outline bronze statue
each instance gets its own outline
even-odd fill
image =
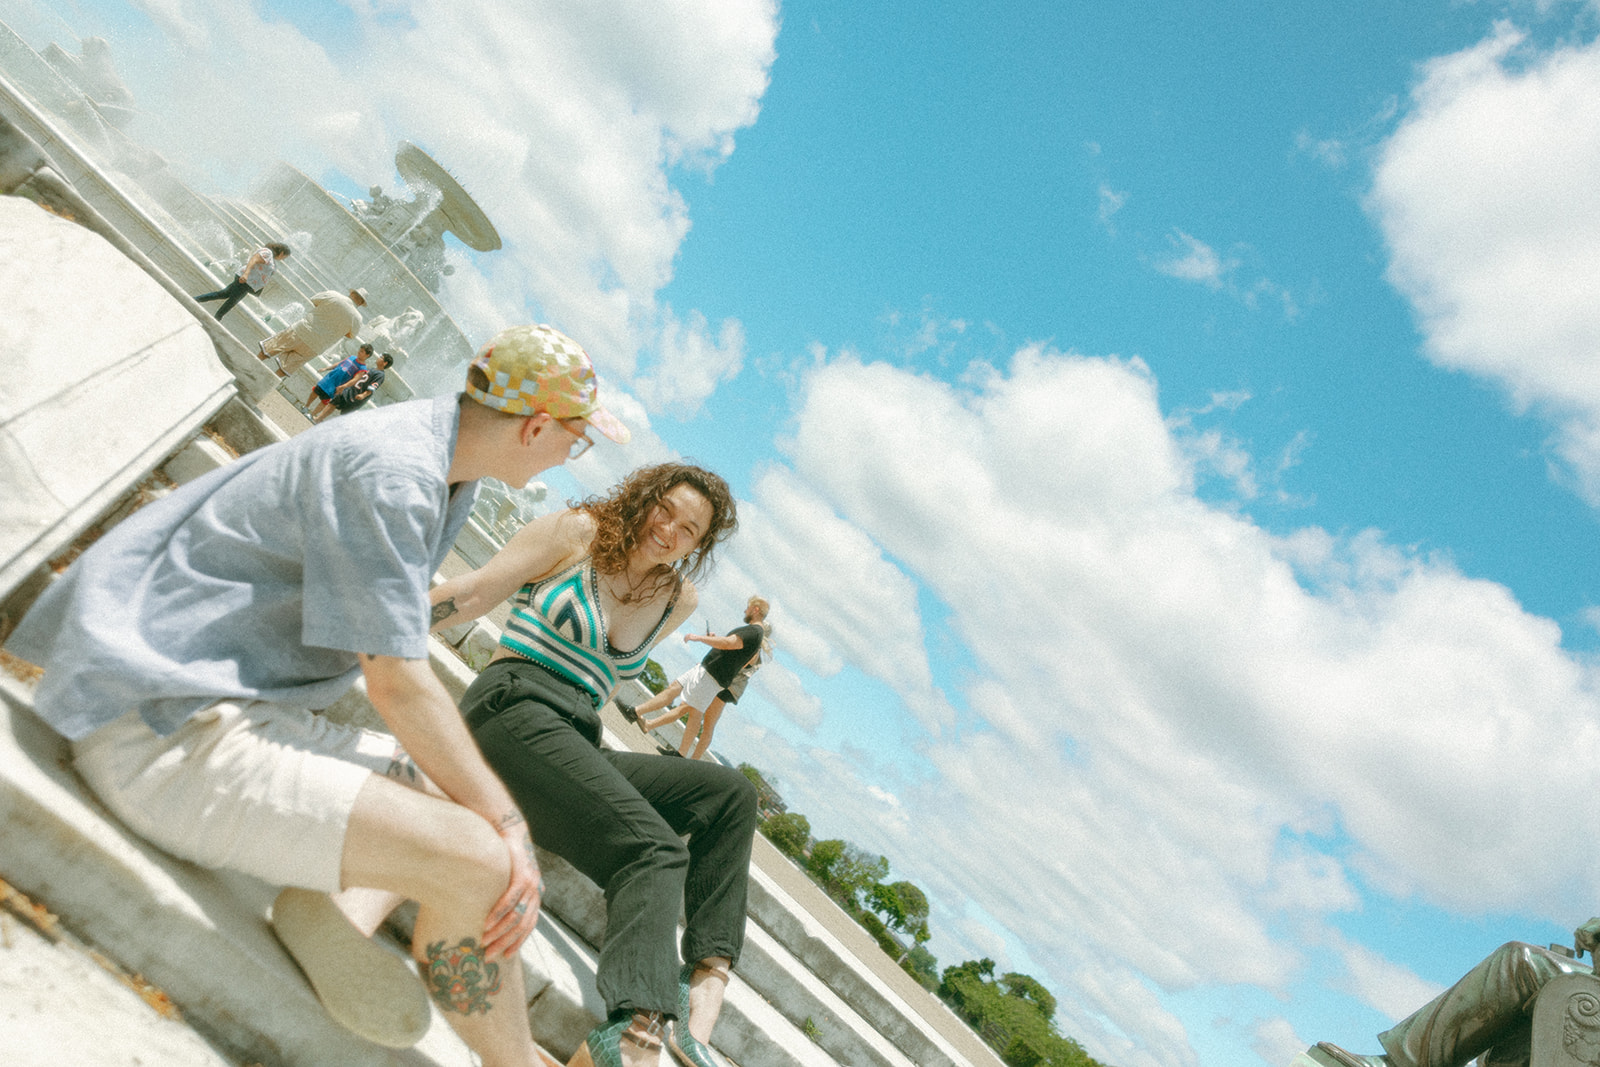
[[[1332,1067],[1461,1067],[1482,1054],[1484,1067],[1527,1067],[1531,1057],[1534,1001],[1548,982],[1567,974],[1595,975],[1595,969],[1576,958],[1585,952],[1593,952],[1600,941],[1600,919],[1591,919],[1574,931],[1575,954],[1556,946],[1546,949],[1519,942],[1506,943],[1428,1004],[1378,1037],[1384,1053],[1376,1055],[1353,1054],[1329,1042],[1319,1042],[1306,1057]],[[1581,1049],[1592,1043],[1600,1053],[1600,1018],[1587,1026],[1581,1017],[1588,1011],[1580,1008],[1574,1019],[1565,1021],[1563,1042],[1574,1063],[1600,1063],[1600,1055],[1589,1059]],[[1599,1007],[1600,999],[1584,994]]]

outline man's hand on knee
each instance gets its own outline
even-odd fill
[[[486,957],[513,957],[537,924],[544,886],[529,829],[520,813],[512,811],[494,827],[507,847],[510,858],[510,876],[506,891],[489,911],[485,924],[484,949]]]

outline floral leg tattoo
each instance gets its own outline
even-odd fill
[[[489,998],[500,991],[500,965],[484,959],[481,948],[474,938],[463,938],[456,946],[447,949],[444,941],[430,943],[426,948],[424,964],[430,995],[443,1011],[470,1015],[476,1013],[487,1014],[492,1006]]]

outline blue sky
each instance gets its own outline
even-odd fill
[[[482,202],[507,244],[485,256],[458,247],[443,303],[475,340],[514,320],[547,319],[588,345],[637,440],[626,450],[602,445],[551,484],[558,497],[596,489],[641,461],[691,455],[725,473],[741,498],[742,528],[704,594],[705,617],[726,629],[752,590],[772,598],[780,655],[718,732],[718,750],[766,769],[818,831],[883,853],[934,900],[932,949],[945,965],[984,954],[1038,977],[1059,996],[1058,1023],[1102,1060],[1127,1067],[1282,1063],[1317,1038],[1374,1051],[1374,1035],[1506,939],[1562,940],[1596,909],[1600,864],[1575,844],[1596,836],[1600,464],[1600,51],[1594,2],[891,4],[722,2],[206,4],[0,0],[0,17],[37,47],[102,34],[141,109],[130,131],[201,191],[238,196],[269,162],[285,159],[349,196],[398,183],[391,157],[401,137],[430,149]],[[659,656],[674,671],[691,659],[675,640]]]

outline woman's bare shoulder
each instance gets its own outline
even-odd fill
[[[554,535],[578,554],[589,554],[598,532],[598,526],[594,517],[586,511],[568,507],[554,515]]]
[[[495,562],[516,572],[522,581],[545,576],[571,565],[588,553],[594,537],[594,522],[587,514],[569,508],[532,519],[513,535],[495,558]]]

